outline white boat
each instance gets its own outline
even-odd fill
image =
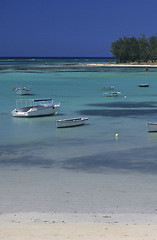
[[[147,123],[148,127],[148,132],[157,132],[157,123],[153,123],[149,122]]]
[[[120,95],[122,93],[120,92],[105,92],[104,95],[106,97],[115,97]]]
[[[14,117],[30,117],[43,116],[52,115],[56,113],[58,108],[60,107],[60,103],[53,103],[53,100],[51,99],[45,98],[47,99],[18,99],[16,102],[16,108],[12,111],[11,112]]]
[[[17,87],[13,89],[16,93],[18,95],[29,95],[31,90],[31,88],[25,87]]]
[[[88,118],[84,118],[78,117],[80,118],[72,118],[68,119],[56,120],[56,127],[59,128],[72,127],[84,125],[84,124],[86,120],[87,122]]]

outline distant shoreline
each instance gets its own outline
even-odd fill
[[[156,62],[154,63],[147,63],[149,64],[143,63],[99,63],[101,64],[97,63],[93,64],[94,63],[88,64],[86,65],[90,66],[102,66],[103,68],[103,66],[107,67],[105,66],[114,67],[146,67],[144,68],[153,67],[157,67],[157,63]]]
[[[151,63],[153,62],[143,63],[145,62],[137,63],[138,62],[125,63],[107,62],[96,62],[96,61],[85,63],[87,62],[69,62],[65,64],[63,61],[63,63],[57,62],[52,63],[54,62],[45,61],[47,62],[37,61],[29,61],[29,60],[25,62],[25,64],[15,61],[16,63],[15,65],[13,60],[12,62],[14,63],[3,65],[5,64],[0,65],[0,71],[13,70],[21,71],[25,71],[30,70],[30,71],[49,70],[54,70],[58,71],[62,70],[66,71],[69,69],[71,69],[77,71],[83,71],[95,69],[104,68],[144,68],[144,71],[148,71],[148,68],[157,68],[157,62]]]

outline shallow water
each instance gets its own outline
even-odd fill
[[[72,60],[72,66],[69,66],[69,62],[65,59],[58,63],[60,68],[55,67],[56,61],[47,64],[54,64],[53,68],[45,69],[37,67],[30,71],[30,63],[21,62],[23,65],[27,65],[27,69],[21,70],[17,70],[19,64],[13,61],[8,68],[8,63],[2,63],[5,69],[1,70],[0,79],[1,88],[0,89],[0,130],[1,134],[0,143],[0,161],[1,171],[7,175],[8,171],[13,171],[14,177],[29,169],[34,169],[34,175],[41,174],[42,170],[46,175],[46,170],[54,172],[56,177],[57,171],[65,174],[67,181],[78,174],[80,179],[85,175],[94,174],[96,184],[98,177],[103,181],[105,175],[111,173],[126,174],[126,181],[129,181],[130,174],[134,175],[134,182],[136,185],[136,179],[135,175],[141,174],[143,180],[145,174],[154,176],[157,172],[157,164],[156,160],[157,152],[157,133],[148,133],[147,128],[147,121],[157,121],[157,68],[150,69],[146,73],[143,68],[121,68],[95,67],[91,68],[81,65],[83,60],[80,60],[80,66],[75,68],[75,64],[79,65],[79,60]],[[58,112],[55,116],[32,118],[13,118],[10,112],[15,108],[17,98],[53,98],[55,102],[60,102],[61,106]],[[89,117],[86,125],[80,127],[61,129],[57,129],[55,120],[64,118],[77,117],[80,116]],[[15,93],[12,89],[17,86],[23,86],[25,85],[32,88],[32,95],[19,97]],[[122,96],[116,97],[104,97],[102,89],[105,86],[115,86],[115,91],[120,91]],[[142,83],[149,83],[149,88],[141,88],[137,86]],[[53,177],[50,181],[56,181]],[[101,62],[98,59],[93,61]],[[33,66],[37,63],[34,60]],[[141,186],[144,181],[140,181]],[[76,188],[76,182],[73,187]],[[112,188],[116,191],[115,187]]]
[[[83,167],[81,168],[91,169],[93,165],[99,169],[101,164],[105,167],[117,168],[117,163],[115,164],[113,155],[118,153],[120,164],[118,164],[118,168],[131,168],[129,161],[133,158],[141,159],[147,162],[149,148],[152,156],[152,149],[156,143],[155,134],[153,134],[153,141],[151,141],[151,134],[147,134],[147,121],[155,121],[157,114],[156,108],[157,104],[156,100],[157,98],[157,81],[156,83],[157,71],[152,71],[145,72],[142,68],[128,69],[119,68],[116,73],[114,68],[110,68],[110,71],[105,72],[106,68],[104,66],[104,72],[82,72],[82,66],[79,72],[48,71],[42,68],[40,73],[36,72],[30,73],[28,69],[23,71],[12,70],[11,72],[6,69],[5,73],[1,72],[0,79],[1,84],[0,93],[1,98],[0,115],[1,115],[0,122],[2,138],[0,139],[1,149],[6,148],[9,152],[13,148],[20,152],[20,146],[24,146],[31,151],[34,147],[39,146],[49,152],[52,146],[56,161],[60,153],[60,149],[65,147],[69,157],[66,159],[66,153],[61,153],[62,157],[65,162],[69,159],[70,155],[77,157],[81,155]],[[16,100],[20,98],[53,98],[55,102],[60,102],[61,106],[58,112],[55,116],[25,119],[23,118],[12,118],[10,111],[15,108]],[[79,116],[89,117],[89,119],[86,125],[82,127],[63,129],[56,129],[55,120]],[[12,89],[16,86],[23,86],[26,85],[32,87],[32,95],[19,97]],[[104,97],[102,88],[105,86],[115,86],[115,91],[121,91],[121,97]],[[151,86],[148,88],[138,88],[139,83],[147,83]],[[137,169],[143,171],[148,171],[147,166],[144,170],[143,168],[146,163]],[[98,153],[100,161],[94,163],[94,160]],[[125,155],[129,155],[125,161],[125,167],[122,160]],[[60,65],[65,68],[65,62]],[[152,170],[155,171],[155,166],[153,165]],[[118,133],[118,139],[114,136]],[[144,150],[148,154],[142,154]],[[104,153],[107,157],[103,158]],[[73,63],[79,64],[78,61]],[[86,161],[89,157],[90,161]]]

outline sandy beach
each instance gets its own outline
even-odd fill
[[[137,62],[129,63],[114,63],[110,62],[112,63],[103,63],[97,64],[99,63],[93,64],[87,64],[90,66],[97,67],[95,66],[104,67],[102,66],[107,67],[142,67],[146,68],[151,67],[155,67],[155,68],[157,67],[157,63],[156,62],[152,63],[151,62],[147,63],[135,63]]]
[[[67,239],[72,240],[80,239],[89,240],[97,240],[101,239],[114,240],[123,240],[121,239],[137,240],[141,239],[148,240],[153,240],[157,239],[157,226],[155,225],[147,226],[149,225],[131,225],[117,224],[119,225],[113,224],[100,224],[94,223],[96,224],[89,223],[87,224],[80,223],[76,224],[55,224],[51,225],[43,224],[2,224],[0,227],[0,238],[4,240],[31,240],[48,239],[46,240],[54,239],[63,240]]]
[[[99,240],[103,239],[116,240],[124,240],[122,239],[137,240],[141,239],[148,240],[157,240],[157,212],[154,195],[155,187],[149,188],[149,192],[145,193],[145,188],[148,190],[150,182],[155,181],[156,177],[148,176],[146,180],[136,176],[130,175],[130,184],[128,184],[128,178],[125,174],[120,176],[110,174],[105,178],[108,184],[102,192],[100,192],[104,184],[99,177],[94,174],[89,175],[78,175],[72,174],[65,186],[63,183],[67,177],[68,173],[43,170],[37,174],[34,170],[23,172],[8,172],[8,183],[2,180],[1,189],[1,193],[3,193],[1,200],[0,231],[0,239],[7,240],[38,240],[42,239],[55,240],[64,240],[68,239],[73,240],[77,239],[92,240]],[[138,182],[140,190],[138,195],[134,180]],[[5,174],[1,174],[2,179],[5,179]],[[91,181],[97,177],[97,182]],[[38,184],[40,178],[44,180]],[[80,183],[82,177],[82,183],[86,182],[86,185]],[[52,185],[54,191],[50,191]],[[111,188],[110,181],[114,187]],[[92,195],[93,187],[95,190]],[[47,182],[47,188],[44,187]],[[124,182],[127,178],[127,183]],[[62,175],[62,178],[58,177]],[[11,193],[11,199],[9,196]]]
[[[79,239],[90,240],[97,240],[101,239],[114,240],[123,240],[121,239],[137,240],[141,239],[148,240],[153,240],[157,239],[157,225],[155,222],[157,221],[157,217],[152,215],[114,215],[110,216],[92,215],[80,215],[76,213],[74,214],[56,214],[30,213],[24,213],[14,214],[0,216],[0,239],[7,240],[37,240],[41,239],[64,240],[68,239],[71,240]]]

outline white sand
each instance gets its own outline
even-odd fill
[[[65,239],[74,240],[80,239],[89,240],[98,240],[102,239],[113,240],[121,240],[125,239],[132,240],[157,240],[157,225],[131,225],[117,224],[119,225],[113,224],[100,224],[94,223],[96,224],[90,223],[86,224],[82,223],[78,223],[76,224],[53,224],[49,225],[45,224],[4,224],[0,226],[0,239],[7,240],[37,240],[41,239],[52,240],[67,240]]]
[[[146,68],[151,67],[155,67],[156,69],[157,65],[156,63],[150,63],[152,64],[148,63],[149,64],[142,63],[138,64],[134,63],[88,63],[90,64],[86,64],[86,66],[97,67],[142,67]]]
[[[138,63],[140,64],[134,63],[89,63],[85,64],[83,63],[81,64],[74,64],[75,67],[146,67],[144,68],[153,67],[157,67],[157,63]],[[41,68],[39,69],[45,68],[43,69],[47,68],[47,69],[49,68],[50,69],[54,66],[50,65],[39,65],[37,66],[36,64],[35,68]]]
[[[157,215],[139,215],[141,214],[133,215],[129,214],[121,215],[100,215],[80,214],[76,213],[70,214],[56,214],[34,213],[23,213],[13,214],[9,214],[1,215],[0,220],[0,239],[7,240],[36,240],[40,239],[53,240],[67,240],[65,239],[74,240],[80,239],[89,240],[97,240],[101,239],[114,240],[121,240],[125,239],[134,240],[157,240]]]

